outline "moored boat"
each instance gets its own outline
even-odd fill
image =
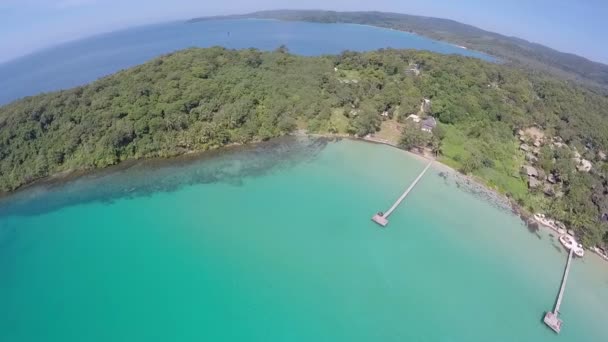
[[[566,231],[566,226],[561,222],[556,220],[550,219],[544,214],[538,213],[537,213],[533,215],[534,220],[543,225],[553,230],[558,232],[560,234],[564,234]]]
[[[605,250],[599,247],[595,246],[596,247],[592,247],[591,250],[598,255],[603,259],[607,261],[608,261],[608,251]]]

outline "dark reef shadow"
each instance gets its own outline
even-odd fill
[[[0,217],[7,215],[29,216],[42,214],[78,203],[100,202],[110,204],[121,198],[146,197],[159,192],[174,192],[186,186],[199,184],[222,183],[237,187],[243,186],[247,178],[264,176],[277,171],[289,169],[301,164],[313,161],[330,141],[324,138],[316,138],[287,136],[259,143],[218,149],[210,152],[190,154],[172,158],[130,161],[120,165],[60,180],[54,179],[39,182],[0,199]]]
[[[551,244],[554,248],[555,249],[561,254],[562,252],[563,254],[563,251],[561,247],[562,246],[557,245],[553,243]]]
[[[537,235],[540,229],[539,224],[530,220],[526,220],[528,221],[524,221],[526,227],[529,232]]]

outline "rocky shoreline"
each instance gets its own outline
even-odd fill
[[[520,218],[530,231],[536,231],[541,227],[533,218],[532,214],[527,211],[508,197],[496,191],[489,188],[478,181],[473,179],[470,177],[462,174],[455,170],[451,169],[451,172],[442,171],[439,175],[443,174],[448,178],[452,177],[457,187],[466,192],[470,193],[496,208],[502,211],[516,215]]]

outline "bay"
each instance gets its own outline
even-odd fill
[[[284,44],[294,53],[309,56],[340,53],[345,50],[364,51],[386,48],[417,49],[446,54],[457,54],[494,61],[494,57],[409,33],[369,26],[350,24],[330,24],[251,19],[211,20],[194,23],[175,22],[139,27],[110,33],[68,43],[0,64],[0,106],[22,97],[69,88],[85,84],[123,69],[137,65],[163,54],[190,47],[222,46],[235,49],[256,48],[263,50],[273,50]]]
[[[553,307],[567,255],[553,235],[545,231],[530,232],[517,217],[456,185],[455,177],[443,177],[439,169],[433,167],[391,217],[389,226],[382,230],[369,219],[374,212],[387,209],[425,164],[403,151],[385,146],[347,140],[334,142],[320,139],[288,138],[213,155],[160,162],[140,162],[121,169],[93,174],[64,183],[32,187],[0,200],[0,341],[314,341],[378,341],[603,341],[607,339],[608,267],[593,254],[574,260],[561,311],[565,323],[559,336],[541,324],[542,314]]]

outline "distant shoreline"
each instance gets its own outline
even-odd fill
[[[533,70],[540,69],[555,76],[562,77],[605,93],[608,88],[608,64],[591,60],[578,55],[560,51],[544,45],[486,30],[449,19],[392,12],[368,11],[342,11],[303,9],[276,9],[243,14],[223,15],[191,18],[185,22],[190,23],[212,19],[260,18],[287,21],[296,21],[320,23],[343,23],[364,25],[404,32],[431,39],[454,46],[460,49],[477,52],[493,57],[496,63],[513,63]],[[480,40],[479,37],[490,37],[493,43],[487,45],[488,39]]]
[[[412,31],[402,30],[389,27],[370,24],[351,22],[322,22],[306,20],[291,20],[276,18],[258,18],[248,15],[237,15],[235,16],[230,15],[226,16],[216,16],[195,18],[184,21],[185,24],[194,24],[207,21],[236,20],[245,20],[268,21],[291,23],[304,23],[328,25],[350,25],[397,32],[401,34],[406,34],[411,36],[429,40],[435,44],[437,43],[444,44],[473,53],[470,55],[463,54],[462,56],[465,57],[477,58],[490,63],[499,63],[503,62],[499,57],[480,50],[470,49],[464,46],[445,40],[435,38]],[[422,50],[426,52],[431,50]]]

